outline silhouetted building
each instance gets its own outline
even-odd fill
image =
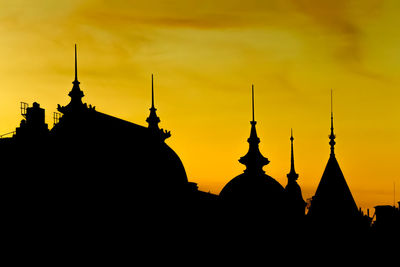
[[[185,169],[179,157],[164,141],[172,134],[159,127],[160,119],[157,115],[154,100],[154,80],[151,76],[151,105],[146,127],[99,112],[96,108],[83,102],[84,95],[78,79],[76,45],[75,47],[75,78],[69,96],[71,100],[66,106],[58,105],[58,112],[54,116],[54,125],[50,130],[45,121],[45,110],[35,101],[31,107],[26,103],[21,103],[21,114],[24,118],[9,138],[0,138],[0,159],[3,176],[2,183],[4,206],[3,216],[9,220],[12,227],[20,229],[34,229],[39,233],[72,235],[90,232],[95,236],[118,232],[121,236],[126,234],[128,229],[144,235],[161,232],[186,234],[192,238],[193,228],[199,234],[228,229],[225,236],[227,242],[240,233],[248,237],[250,229],[255,231],[251,235],[259,237],[261,233],[268,234],[263,237],[285,233],[293,236],[311,229],[364,229],[370,225],[371,217],[363,215],[358,209],[334,153],[335,139],[333,124],[333,112],[331,112],[330,156],[306,217],[305,206],[294,163],[293,132],[291,136],[291,167],[287,176],[288,182],[285,188],[273,178],[266,174],[263,167],[271,162],[261,154],[254,115],[254,86],[252,86],[252,118],[248,153],[238,161],[247,167],[243,173],[230,180],[221,191],[219,196],[199,190],[196,183],[188,181]],[[398,232],[400,210],[390,206],[376,206],[375,233]]]
[[[400,237],[400,201],[399,204],[399,209],[394,206],[386,205],[375,206],[375,220],[372,226],[373,231],[380,236],[391,237]]]
[[[249,147],[247,154],[239,159],[240,163],[244,164],[246,168],[243,173],[234,178],[229,182],[225,186],[220,193],[219,197],[222,202],[222,206],[227,210],[230,216],[237,216],[238,221],[240,219],[249,223],[256,222],[273,223],[284,220],[284,215],[286,215],[286,201],[284,189],[281,184],[271,177],[265,174],[263,167],[269,163],[269,160],[262,155],[259,149],[259,144],[260,140],[257,135],[256,128],[256,122],[254,119],[254,88],[252,88],[252,97],[253,117],[251,122],[251,131],[248,139]]]
[[[329,143],[331,151],[329,159],[315,194],[312,198],[311,204],[307,216],[312,222],[322,228],[333,229],[350,229],[359,226],[361,216],[344,176],[340,168],[334,152],[335,141],[335,137],[333,125],[333,112],[331,112],[331,133],[329,137],[330,141]]]
[[[297,182],[299,175],[295,171],[294,161],[293,142],[294,141],[293,132],[291,132],[291,138],[290,136],[291,144],[291,166],[289,174],[287,174],[288,182],[285,188],[285,191],[288,204],[288,208],[289,214],[291,218],[296,220],[300,220],[304,217],[305,213],[306,202],[304,200],[302,196],[301,188]]]
[[[216,199],[215,195],[199,191],[196,184],[188,181],[185,169],[178,155],[165,143],[165,139],[171,136],[170,132],[159,128],[158,124],[160,120],[157,115],[154,100],[153,77],[152,81],[152,103],[148,120],[148,128],[100,112],[82,101],[84,94],[80,87],[78,79],[76,49],[75,45],[75,76],[72,89],[69,93],[70,101],[66,106],[57,105],[60,114],[56,116],[55,124],[50,131],[45,121],[45,112],[36,101],[31,108],[23,102],[20,110],[24,118],[12,137],[0,139],[2,170],[13,179],[3,179],[6,186],[11,209],[20,215],[29,216],[33,214],[42,218],[65,216],[70,220],[92,220],[105,222],[116,221],[123,224],[135,224],[141,221],[147,221],[155,216],[165,221],[169,216],[183,211],[196,212],[206,212],[199,209],[201,203]]]

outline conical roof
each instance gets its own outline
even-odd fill
[[[344,176],[341,170],[335,155],[334,150],[336,144],[333,123],[332,100],[332,91],[331,93],[331,132],[329,136],[330,142],[329,141],[331,151],[329,159],[317,189],[315,195],[312,199],[312,201],[308,215],[315,217],[335,217],[336,219],[353,217],[358,215],[358,209]]]
[[[315,194],[312,200],[312,203],[308,214],[311,216],[322,217],[329,215],[338,217],[349,217],[356,216],[358,212],[357,206],[343,174],[335,156],[331,155],[329,159]]]

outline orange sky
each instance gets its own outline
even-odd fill
[[[315,193],[329,156],[330,88],[334,90],[335,131],[337,136],[336,155],[357,204],[365,209],[380,204],[393,204],[394,182],[398,193],[396,201],[400,200],[400,175],[398,171],[400,145],[399,108],[400,69],[399,0],[343,0],[329,1],[307,0],[275,0],[263,1],[215,0],[191,1],[187,0],[105,1],[92,0],[24,1],[0,1],[0,82],[0,132],[6,133],[15,129],[21,119],[19,112],[19,102],[39,102],[46,110],[47,123],[52,127],[52,115],[58,104],[66,105],[69,101],[68,93],[72,87],[74,43],[78,43],[79,79],[85,95],[84,101],[95,106],[97,110],[143,125],[149,113],[151,73],[155,75],[156,104],[162,127],[171,131],[172,137],[166,141],[178,153],[184,164],[190,181],[197,182],[202,190],[218,193],[228,181],[243,171],[244,167],[237,160],[247,152],[251,115],[251,84],[255,84],[257,129],[261,141],[260,146],[262,153],[272,162],[263,169],[284,186],[290,165],[290,128],[294,129],[296,169],[305,200]]]

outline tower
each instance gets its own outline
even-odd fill
[[[359,219],[359,213],[354,199],[339,165],[335,155],[335,138],[333,122],[332,99],[332,90],[331,92],[331,125],[329,138],[330,152],[330,156],[323,174],[315,194],[312,199],[308,215],[311,219],[325,225],[328,224],[337,227],[346,227],[354,224]]]

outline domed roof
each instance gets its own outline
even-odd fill
[[[281,184],[271,177],[263,173],[259,173],[251,174],[247,172],[239,175],[226,184],[220,193],[221,199],[228,201],[237,202],[267,205],[274,203],[283,198],[284,194],[284,189]]]
[[[189,182],[183,165],[177,154],[164,142],[169,137],[171,132],[158,128],[159,121],[154,104],[153,75],[152,76],[152,104],[149,117],[147,119],[148,127],[141,126],[98,111],[93,107],[82,102],[84,95],[80,87],[80,83],[77,78],[76,51],[75,46],[75,78],[72,89],[69,94],[71,99],[69,104],[65,106],[58,106],[58,110],[63,114],[50,132],[50,136],[53,143],[62,153],[58,153],[59,157],[65,158],[64,162],[69,162],[71,175],[84,172],[91,177],[108,177],[110,184],[115,183],[121,188],[135,190],[135,195],[144,195],[151,192],[171,194],[181,191]]]
[[[262,213],[265,213],[267,209],[273,209],[277,211],[281,210],[285,202],[285,197],[284,188],[274,179],[263,172],[263,167],[269,163],[269,160],[263,156],[259,150],[259,144],[260,140],[257,135],[256,128],[256,122],[254,119],[254,88],[253,91],[253,119],[251,122],[251,129],[250,136],[247,140],[249,144],[249,149],[246,155],[240,158],[238,161],[246,166],[244,173],[234,178],[229,182],[225,186],[220,193],[220,199],[225,203],[235,204],[233,206],[241,206],[248,210],[253,208],[257,209],[262,208]]]
[[[151,159],[150,160],[152,168],[152,173],[150,176],[157,180],[158,183],[163,184],[164,189],[167,188],[181,187],[187,185],[188,181],[185,169],[182,162],[176,152],[165,143],[161,143],[159,149],[150,152]]]

